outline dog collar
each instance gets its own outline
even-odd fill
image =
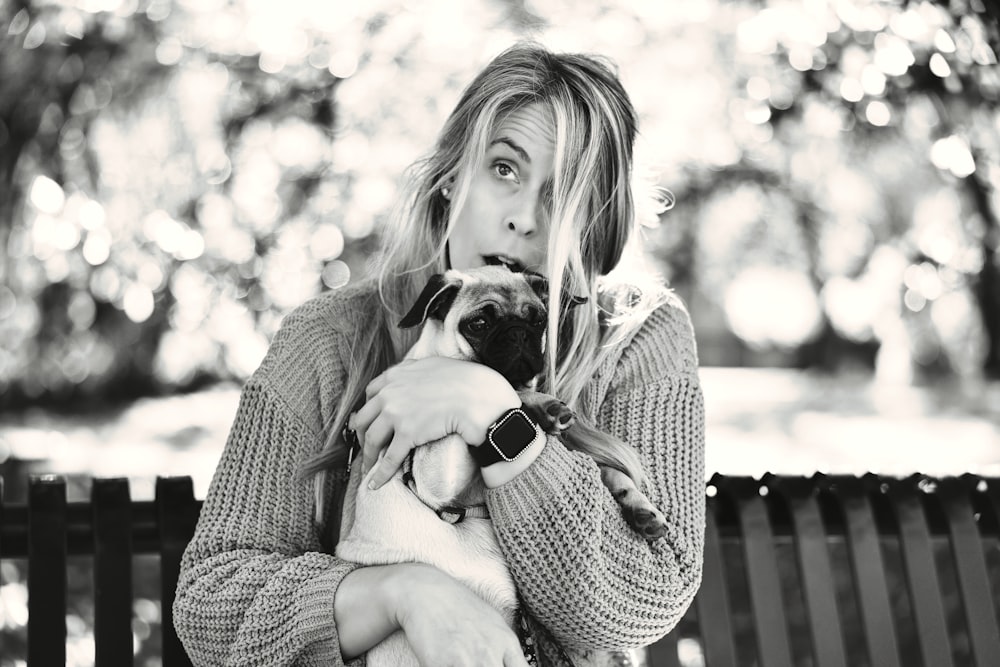
[[[490,515],[486,504],[476,504],[468,506],[446,506],[435,508],[423,503],[434,511],[440,519],[450,524],[459,524],[467,518],[489,519]],[[412,472],[413,460],[413,449],[405,458],[402,467],[402,480],[418,500],[420,499],[416,492],[415,480]]]

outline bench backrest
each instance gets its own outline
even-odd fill
[[[183,551],[192,535],[202,503],[194,498],[192,480],[188,477],[159,478],[156,483],[154,501],[131,501],[127,478],[93,479],[90,503],[66,503],[66,481],[60,476],[46,475],[30,478],[26,505],[0,504],[0,559],[27,558],[28,618],[27,659],[30,666],[66,665],[67,556],[93,555],[95,665],[128,665],[133,663],[133,604],[132,583],[133,555],[157,554],[159,558],[162,625],[162,660],[164,667],[191,665],[173,629],[171,609]],[[0,498],[3,486],[0,478]]]
[[[706,666],[749,664],[783,667],[803,664],[827,667],[870,665],[874,667],[984,667],[1000,665],[1000,640],[996,604],[1000,597],[1000,479],[967,476],[936,479],[918,475],[903,479],[846,476],[782,477],[767,475],[762,479],[715,477],[710,481],[702,587],[685,619],[653,652],[663,651],[656,666],[679,665],[673,643],[696,640]]]
[[[1000,665],[1000,638],[996,605],[1000,592],[1000,479],[972,477],[888,479],[870,475],[863,477],[714,477],[709,484],[703,586],[681,624],[647,651],[649,667],[764,665],[782,667],[805,664],[827,667],[854,665],[947,667]],[[56,475],[31,478],[26,505],[0,505],[0,559],[28,558],[28,665],[65,664],[67,556],[93,555],[95,664],[132,664],[132,562],[135,554],[159,555],[164,667],[190,665],[173,630],[171,611],[181,555],[192,534],[200,507],[189,477],[158,479],[154,501],[131,502],[126,479],[94,479],[89,503],[67,503],[65,481]]]

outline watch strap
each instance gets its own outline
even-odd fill
[[[539,429],[533,420],[520,408],[514,408],[506,412],[489,427],[486,440],[478,446],[469,446],[470,452],[480,467],[485,467],[501,462],[509,462],[515,460],[537,437]]]

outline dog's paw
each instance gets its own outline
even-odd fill
[[[557,435],[571,427],[575,420],[575,413],[564,403],[556,399],[552,399],[544,408],[540,416],[539,424],[544,431],[551,435]]]
[[[550,395],[529,390],[518,392],[522,402],[522,408],[543,431],[550,435],[558,435],[568,429],[575,423],[576,415],[565,403]]]
[[[648,541],[654,541],[666,535],[667,526],[665,516],[654,506],[647,502],[629,504],[622,504],[622,511],[627,523],[641,536]]]
[[[614,651],[609,656],[608,667],[634,667],[634,663],[629,655],[622,651]]]
[[[574,660],[573,664],[581,664],[596,667],[635,667],[640,664],[646,664],[637,662],[630,653],[622,650],[614,651],[604,651],[593,650],[589,651],[581,651],[575,652],[573,656]]]

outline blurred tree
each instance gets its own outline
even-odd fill
[[[72,270],[66,257],[57,253],[79,237],[77,230],[58,225],[53,217],[65,206],[65,194],[59,182],[92,192],[100,179],[100,167],[92,149],[92,128],[101,111],[113,102],[124,109],[159,85],[167,71],[153,56],[160,37],[159,25],[144,15],[85,12],[75,8],[23,0],[0,5],[0,26],[7,26],[0,43],[0,192],[0,242],[6,250],[0,269],[0,307],[5,355],[0,361],[0,387],[5,388],[0,405],[23,404],[25,399],[40,394],[39,386],[58,364],[65,381],[51,383],[52,396],[64,399],[79,395],[73,379],[82,380],[79,369],[84,351],[74,344],[74,338],[91,327],[124,346],[117,363],[135,369],[122,396],[150,390],[150,383],[142,383],[142,358],[155,348],[156,336],[142,336],[113,310],[80,298],[87,293],[84,273]],[[19,223],[29,202],[38,211],[30,228]],[[39,176],[30,180],[18,177],[19,173]],[[50,241],[57,247],[42,248]]]
[[[660,251],[665,258],[676,257],[680,246],[700,247],[682,254],[695,257],[695,270],[684,269],[711,304],[725,310],[728,324],[742,341],[759,349],[787,348],[791,364],[835,368],[854,358],[864,365],[878,363],[889,377],[912,377],[911,361],[920,373],[942,372],[1000,377],[1000,276],[998,260],[998,177],[997,102],[999,96],[997,8],[976,2],[914,2],[775,4],[740,17],[732,33],[739,49],[735,78],[741,94],[731,102],[737,150],[717,161],[692,162],[672,184],[680,206],[670,215],[697,231],[667,239]],[[792,272],[786,274],[758,271],[763,264]],[[789,278],[798,272],[810,287]],[[781,305],[768,313],[767,303]]]
[[[333,86],[338,77],[306,64],[291,76],[267,73],[262,54],[200,48],[189,17],[170,3],[81,2],[74,5],[22,2],[0,7],[0,24],[6,28],[0,47],[0,178],[4,185],[0,199],[0,239],[7,251],[1,270],[0,311],[4,355],[0,355],[0,408],[42,401],[81,406],[82,399],[125,398],[246,375],[253,364],[254,318],[233,304],[247,295],[257,311],[268,311],[262,263],[280,239],[259,211],[250,211],[252,233],[219,228],[214,238],[220,253],[206,256],[200,224],[218,225],[234,184],[247,190],[255,186],[232,180],[229,155],[242,149],[242,141],[270,123],[304,135],[290,140],[327,142],[333,119]],[[231,319],[249,318],[244,332],[234,327],[218,332],[208,344],[193,331],[207,318],[182,323],[177,290],[197,301],[199,286],[209,286],[209,303],[198,302],[205,314],[218,304]],[[308,172],[300,169],[277,193],[289,218],[304,212],[326,163],[321,157]],[[179,370],[161,369],[165,348],[173,359],[195,358],[193,364]],[[198,98],[214,92],[213,109],[200,108]],[[249,359],[228,348],[251,349]],[[185,99],[171,99],[172,87]]]
[[[478,2],[381,0],[358,7],[308,0],[274,3],[149,0],[18,0],[0,6],[0,240],[6,249],[0,274],[0,410],[45,401],[65,404],[188,388],[219,380],[242,380],[256,367],[281,317],[304,299],[361,274],[403,169],[427,148],[463,85],[487,59],[518,37],[535,37],[555,48],[605,53],[615,60],[642,116],[643,145],[653,179],[673,190],[678,203],[650,238],[666,275],[691,304],[706,363],[772,362],[838,368],[849,360],[889,377],[911,378],[930,369],[970,377],[997,373],[1000,344],[997,209],[998,187],[996,9],[979,1],[697,2],[668,7],[658,2]]]

